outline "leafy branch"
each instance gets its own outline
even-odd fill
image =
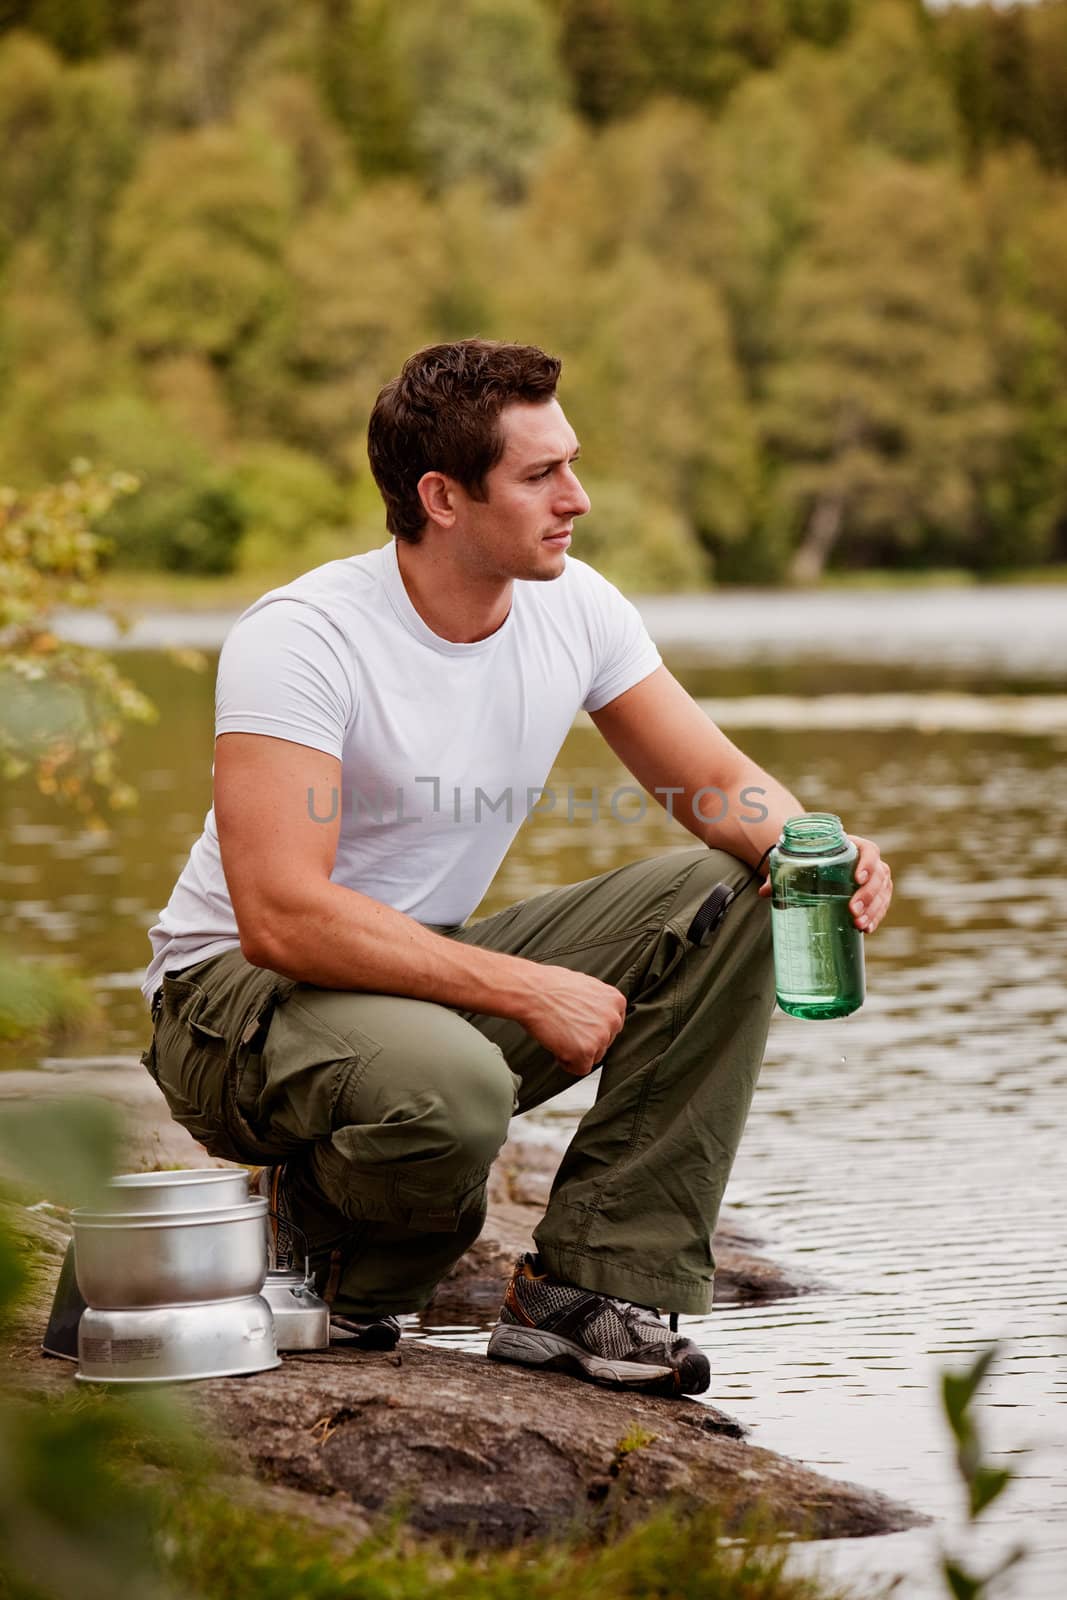
[[[72,805],[93,825],[102,825],[97,806],[102,798],[111,810],[128,808],[136,802],[136,791],[119,777],[116,752],[126,721],[152,721],[157,713],[149,700],[100,651],[61,640],[54,628],[56,608],[99,605],[98,579],[110,546],[95,526],[118,499],[136,492],[138,481],[122,473],[104,475],[78,460],[63,481],[24,495],[9,487],[0,487],[0,775],[10,780],[31,772],[41,793]]]
[[[979,1387],[988,1374],[996,1358],[998,1347],[994,1345],[980,1353],[971,1367],[961,1373],[943,1372],[942,1377],[942,1399],[944,1412],[956,1442],[956,1463],[966,1492],[968,1524],[972,1525],[1004,1491],[1015,1476],[1011,1469],[991,1466],[985,1457],[973,1405]],[[1021,1560],[1025,1553],[1023,1547],[1017,1547],[985,1574],[977,1574],[946,1553],[942,1560],[942,1570],[954,1600],[983,1600],[996,1580]]]

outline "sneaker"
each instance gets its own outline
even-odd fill
[[[330,1316],[330,1344],[343,1344],[364,1350],[391,1351],[396,1347],[401,1335],[400,1323],[392,1314],[381,1314],[364,1319],[339,1314]]]
[[[268,1256],[268,1270],[290,1271],[304,1263],[296,1261],[294,1242],[282,1185],[283,1165],[250,1169],[249,1190],[252,1195],[266,1198],[268,1202],[266,1225]]]
[[[710,1367],[706,1356],[692,1341],[669,1330],[656,1311],[553,1279],[538,1258],[528,1253],[520,1258],[508,1285],[498,1324],[491,1336],[487,1352],[490,1358],[571,1373],[592,1382],[672,1396],[702,1393],[710,1386]]]

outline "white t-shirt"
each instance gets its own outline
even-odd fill
[[[406,594],[393,541],[368,554],[328,563],[263,596],[239,617],[222,647],[216,688],[216,735],[239,731],[282,738],[335,756],[341,761],[340,792],[308,794],[309,811],[324,822],[342,811],[332,879],[431,925],[461,925],[479,904],[522,821],[534,807],[578,708],[596,711],[654,671],[661,659],[634,606],[589,565],[568,557],[561,577],[543,582],[515,581],[510,615],[492,636],[474,643],[452,643],[433,633]],[[150,1001],[166,970],[181,969],[240,944],[222,865],[213,809],[159,920],[149,934],[154,953],[141,990]]]

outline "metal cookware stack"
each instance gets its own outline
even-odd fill
[[[111,1179],[101,1208],[72,1213],[76,1283],[87,1305],[78,1325],[78,1380],[95,1382],[146,1384],[260,1372],[280,1365],[272,1310],[263,1292],[267,1271],[267,1200],[248,1196],[248,1172],[239,1168],[129,1174]]]

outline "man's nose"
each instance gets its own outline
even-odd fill
[[[574,516],[581,516],[589,511],[591,502],[578,477],[572,468],[568,467],[565,472],[561,486],[560,501],[556,509],[563,510]]]

